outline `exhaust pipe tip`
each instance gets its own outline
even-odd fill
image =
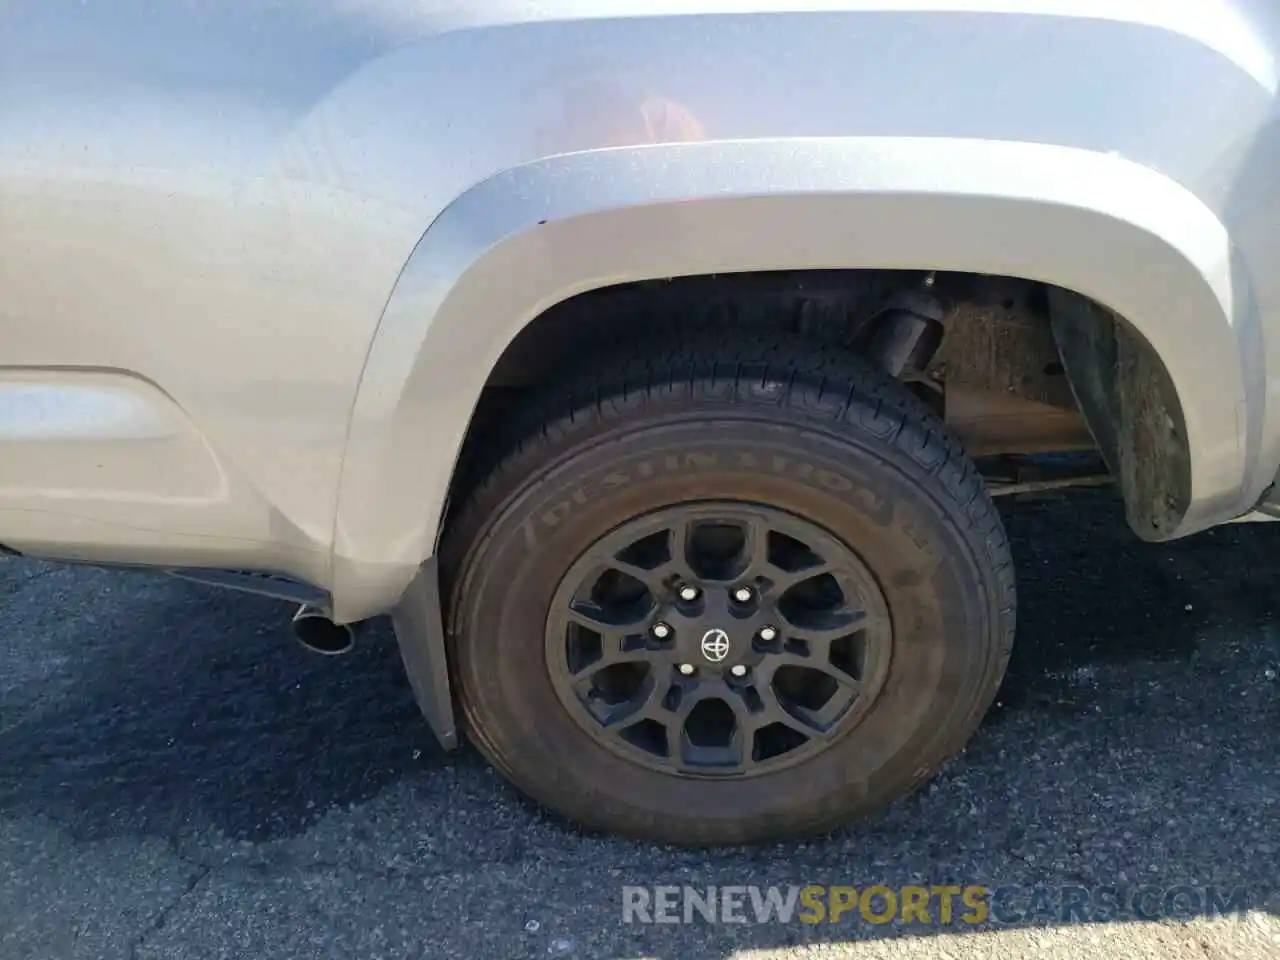
[[[355,631],[353,626],[337,624],[322,611],[313,607],[303,606],[294,616],[292,626],[295,637],[302,646],[312,653],[325,656],[339,656],[349,653],[355,646]]]

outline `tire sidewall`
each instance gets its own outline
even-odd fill
[[[496,512],[464,563],[452,620],[455,662],[473,738],[528,794],[580,821],[709,842],[726,842],[768,831],[818,829],[879,804],[914,785],[942,760],[957,728],[966,727],[1000,647],[997,599],[954,501],[946,496],[936,475],[884,440],[746,415],[665,420],[608,431],[555,458],[552,468],[528,477]],[[887,601],[893,625],[893,646],[887,677],[874,703],[856,725],[823,751],[794,767],[745,779],[688,778],[654,772],[601,746],[573,721],[555,693],[544,659],[548,606],[565,572],[599,537],[632,518],[675,503],[734,499],[766,504],[812,521],[848,545],[872,571]]]

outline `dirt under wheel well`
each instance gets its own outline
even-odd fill
[[[471,482],[493,454],[506,412],[520,405],[527,392],[551,388],[588,362],[608,362],[608,356],[657,349],[678,338],[766,331],[852,350],[880,361],[937,411],[975,459],[1068,451],[1101,451],[1112,473],[1120,478],[1133,525],[1146,537],[1168,526],[1170,513],[1184,497],[1186,484],[1175,444],[1152,437],[1144,424],[1182,421],[1164,383],[1159,419],[1145,412],[1136,424],[1127,420],[1120,405],[1097,400],[1098,387],[1076,402],[1081,385],[1114,381],[1105,396],[1152,395],[1139,384],[1120,383],[1121,367],[1107,368],[1107,350],[1079,351],[1067,363],[1055,339],[1054,310],[1080,317],[1109,316],[1127,345],[1143,343],[1123,321],[1092,302],[1041,283],[1013,278],[963,273],[883,270],[818,270],[708,275],[628,283],[586,292],[552,307],[529,324],[506,349],[491,374],[470,427],[454,489]],[[1143,450],[1160,449],[1164,461],[1159,470],[1138,470],[1109,437],[1144,438]],[[903,345],[898,329],[888,329],[901,314],[919,318],[923,339],[910,341],[893,362],[879,355]],[[1159,380],[1164,370],[1148,347],[1146,362],[1125,368],[1139,376]],[[1173,490],[1157,489],[1164,475],[1176,477]],[[1153,522],[1150,510],[1137,504],[1159,504],[1163,514]]]

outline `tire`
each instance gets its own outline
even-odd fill
[[[971,736],[996,693],[1012,647],[1015,612],[1013,567],[1001,522],[974,465],[929,409],[901,385],[846,352],[781,340],[699,346],[619,360],[528,407],[515,444],[454,515],[444,546],[451,660],[467,734],[492,764],[533,800],[590,829],[684,845],[755,843],[820,834],[879,808],[922,784]],[[842,644],[862,644],[859,679],[833,668],[836,652],[793,637],[778,655],[760,652],[763,619],[745,620],[755,638],[734,640],[734,655],[758,657],[750,677],[773,676],[745,709],[734,696],[701,712],[699,723],[727,725],[711,749],[695,751],[691,689],[724,691],[738,681],[709,661],[717,646],[687,647],[710,620],[680,619],[674,642],[655,639],[655,618],[683,616],[681,602],[648,589],[636,603],[649,610],[643,635],[617,639],[622,644],[678,642],[685,654],[646,651],[653,663],[624,665],[638,691],[661,680],[680,692],[643,708],[657,715],[619,734],[596,717],[621,695],[575,686],[575,644],[614,643],[613,633],[576,624],[578,606],[634,596],[636,581],[610,568],[585,588],[566,575],[618,547],[606,538],[680,517],[687,541],[662,532],[665,553],[637,578],[657,579],[675,559],[699,566],[699,603],[739,616],[736,599],[720,596],[748,566],[719,575],[739,560],[716,555],[712,535],[747,538],[764,528],[767,573],[753,599],[763,611],[770,588],[775,620],[788,603],[815,623],[844,622],[821,605],[835,602],[849,621],[873,625]],[[801,714],[817,695],[782,693],[779,671],[801,656],[819,669],[794,668],[799,686],[834,687],[850,706],[827,709],[833,724],[776,757],[749,712],[762,692],[771,716]],[[775,532],[793,521],[820,546],[795,538],[821,561],[826,550],[840,557],[835,591],[823,577],[805,582],[806,606],[793,600],[771,550],[793,542]],[[668,659],[697,656],[697,678],[667,677]],[[805,735],[790,717],[768,737],[789,742]],[[719,525],[697,518],[723,509],[735,516]],[[717,762],[742,768],[721,776]]]

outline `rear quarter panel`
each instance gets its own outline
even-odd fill
[[[1276,15],[1259,2],[1022,2],[733,3],[728,0],[447,4],[428,0],[296,0],[157,5],[131,0],[88,6],[68,0],[9,0],[0,16],[0,363],[17,370],[101,368],[143,378],[177,406],[206,440],[221,478],[204,510],[169,510],[155,491],[137,490],[160,540],[227,545],[227,562],[258,543],[259,559],[333,588],[339,616],[350,618],[387,608],[434,546],[456,452],[489,369],[512,336],[544,307],[593,285],[688,272],[810,266],[919,266],[1003,272],[1075,286],[1121,310],[1162,351],[1182,397],[1195,452],[1193,528],[1245,509],[1280,461],[1270,385],[1280,367],[1262,322],[1280,306],[1272,264],[1276,235]],[[107,554],[122,495],[50,500],[6,487],[0,470],[0,540],[7,510],[71,510],[103,520],[100,549]]]

